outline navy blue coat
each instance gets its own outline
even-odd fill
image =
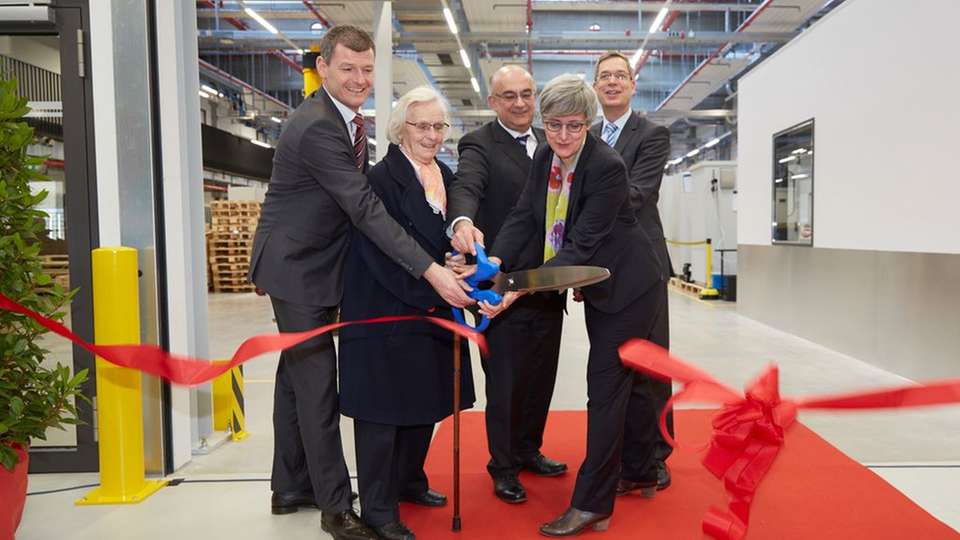
[[[453,337],[450,332],[429,323],[405,321],[387,324],[350,326],[340,330],[339,342],[340,406],[343,415],[372,422],[394,425],[423,425],[435,423],[453,413]],[[345,265],[341,319],[345,321],[396,315],[427,315],[453,320],[451,309],[425,280],[416,280],[359,231],[355,230]],[[369,182],[389,214],[442,266],[445,252],[451,249],[445,230],[443,217],[431,209],[411,164],[396,145],[390,145],[387,156],[367,173]],[[461,408],[471,408],[475,398],[467,341],[462,339]],[[453,178],[453,173],[438,161],[446,187]]]

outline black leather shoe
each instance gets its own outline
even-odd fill
[[[672,484],[672,478],[670,470],[666,463],[663,461],[657,461],[657,481],[656,488],[658,492],[666,489]]]
[[[523,487],[516,476],[503,476],[494,478],[494,492],[497,497],[505,502],[512,504],[522,503],[527,500],[527,495]]]
[[[579,534],[584,528],[591,527],[597,531],[603,531],[607,530],[610,520],[610,514],[600,514],[579,510],[573,507],[569,507],[563,514],[554,520],[541,526],[540,529],[541,534],[552,537],[558,537],[573,536]]]
[[[634,481],[623,479],[619,479],[616,489],[616,495],[621,496],[629,494],[634,492],[639,491],[641,495],[646,498],[652,498],[655,496],[657,489],[657,485],[655,480],[645,481]]]
[[[526,461],[522,464],[522,468],[540,476],[552,477],[564,474],[568,468],[566,464],[555,461],[541,454],[537,454],[534,458]]]
[[[400,497],[400,500],[406,502],[428,507],[441,507],[446,505],[447,501],[447,497],[440,493],[430,489],[417,494],[405,494]]]
[[[351,509],[343,512],[322,512],[321,517],[321,529],[329,534],[336,540],[377,540],[379,537],[374,531],[361,521],[355,512]]]
[[[408,529],[402,522],[397,521],[373,528],[379,538],[386,540],[415,540],[415,536],[413,532]]]
[[[297,512],[299,508],[317,508],[316,502],[312,492],[273,492],[271,499],[271,510],[272,514],[279,515]]]

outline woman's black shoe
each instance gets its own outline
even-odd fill
[[[399,500],[427,507],[441,507],[446,505],[447,501],[447,497],[440,493],[430,489],[417,494],[406,494],[401,496]]]
[[[563,514],[554,520],[541,526],[540,529],[541,534],[552,537],[558,537],[573,536],[579,534],[584,529],[591,526],[596,531],[606,531],[609,525],[610,519],[610,514],[600,514],[579,510],[573,507],[569,507]]]

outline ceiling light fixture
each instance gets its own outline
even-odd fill
[[[443,13],[444,17],[452,34],[457,35],[458,33],[458,28],[454,19],[451,10],[447,7],[443,7]]]
[[[246,14],[255,20],[268,31],[273,34],[278,34],[279,32],[276,27],[275,27],[255,11],[248,7],[243,7]]]
[[[282,123],[282,121],[280,118],[273,116],[271,116],[270,119],[274,122],[280,124],[278,123]]]
[[[214,95],[218,95],[219,93],[217,90],[205,84],[201,84],[200,87],[202,91],[208,94]]]
[[[712,148],[712,147],[717,145],[721,141],[721,137],[717,137],[705,144],[704,147],[706,149]]]
[[[686,157],[693,157],[700,153],[700,149],[698,148],[695,149],[691,151],[686,154]]]
[[[268,143],[255,139],[250,139],[250,142],[256,145],[266,148],[273,148]]]
[[[463,63],[466,68],[469,69],[471,68],[471,65],[469,57],[465,49],[461,48],[460,49],[460,55]]]
[[[798,158],[794,155],[791,155],[778,161],[779,164],[784,164],[795,160]]]
[[[659,12],[651,26],[648,32],[652,33],[659,32],[661,26],[669,11],[668,7],[665,5]]]
[[[479,84],[476,78],[477,77],[471,77],[471,83],[475,92],[480,93],[480,89]]]
[[[209,99],[210,97],[210,95],[205,92],[201,90],[199,92],[198,90],[198,95],[203,98]]]

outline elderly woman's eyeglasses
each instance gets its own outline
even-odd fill
[[[554,121],[547,121],[543,123],[546,131],[553,133],[558,133],[565,127],[568,133],[573,134],[578,134],[588,125],[584,122],[577,122],[577,121],[565,123]]]
[[[417,123],[407,121],[406,124],[415,127],[418,132],[425,133],[432,129],[438,132],[442,132],[451,126],[445,122],[440,123],[418,122]]]

